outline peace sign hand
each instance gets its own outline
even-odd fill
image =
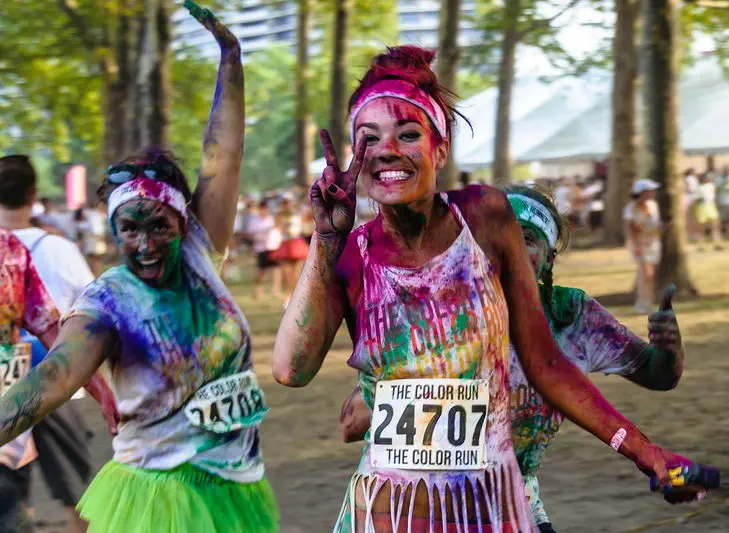
[[[191,0],[185,0],[184,6],[196,20],[202,24],[214,37],[222,49],[233,49],[239,46],[239,42],[236,36],[223,24],[217,19],[209,9],[202,8]]]
[[[324,170],[321,177],[314,182],[310,189],[310,199],[317,232],[321,237],[332,237],[338,235],[347,235],[354,226],[356,206],[356,182],[364,160],[367,144],[362,138],[356,142],[354,158],[346,172],[340,169],[338,158],[329,134],[327,130],[320,130],[320,138],[324,151],[327,166]]]

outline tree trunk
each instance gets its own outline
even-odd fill
[[[296,81],[296,169],[295,184],[306,188],[310,185],[309,164],[313,159],[314,155],[313,142],[313,124],[309,99],[308,86],[310,77],[309,52],[310,0],[299,0],[298,7],[297,52]]]
[[[148,116],[149,120],[148,127],[150,144],[166,149],[170,148],[169,132],[170,128],[170,112],[171,90],[170,83],[171,75],[170,70],[171,14],[172,10],[169,4],[169,0],[159,0],[156,31],[158,35],[157,40],[157,55],[154,68],[150,82],[152,88],[151,93],[153,104],[152,113]]]
[[[134,59],[132,52],[133,30],[133,19],[130,15],[126,0],[121,0],[117,20],[108,20],[109,38],[111,44],[111,53],[112,59],[106,64],[102,62],[101,67],[104,77],[104,99],[105,105],[104,122],[104,147],[103,151],[106,164],[113,164],[118,162],[128,153],[129,135],[127,125],[133,122],[132,117],[132,111],[128,109],[130,99],[128,95],[133,84],[133,78],[130,78],[131,69]]]
[[[494,184],[501,185],[508,183],[511,178],[510,151],[510,112],[515,72],[516,49],[520,37],[518,31],[518,21],[521,10],[520,0],[505,0],[504,23],[504,32],[501,47],[500,61],[498,75],[498,94],[492,168],[492,176]]]
[[[169,12],[167,8],[167,0],[144,0],[144,10],[139,12],[138,17],[140,40],[132,46],[137,46],[134,78],[136,82],[135,90],[130,94],[130,107],[134,111],[128,126],[134,132],[130,139],[128,149],[133,152],[143,147],[153,146],[168,149],[169,111],[168,107],[169,97],[169,59],[170,29]]]
[[[635,94],[637,74],[636,26],[639,10],[638,0],[616,0],[616,22],[613,43],[614,75],[612,97],[612,146],[603,225],[603,239],[606,244],[617,245],[624,243],[622,215],[624,206],[629,202],[631,186],[636,169],[636,159]]]
[[[137,119],[140,126],[139,137],[140,146],[148,146],[152,144],[152,122],[155,111],[155,103],[153,95],[153,72],[157,66],[158,52],[158,18],[161,0],[145,0],[145,6],[142,23],[142,32],[143,36],[140,44],[139,63],[136,80],[138,91],[139,110]]]
[[[171,37],[170,26],[171,0],[118,0],[111,10],[107,5],[100,39],[95,39],[89,31],[83,16],[78,12],[76,3],[62,0],[60,4],[62,9],[69,17],[90,54],[97,58],[103,81],[104,123],[103,157],[105,163],[114,163],[136,151],[143,145],[152,145],[166,148],[169,144],[169,50]]]
[[[458,44],[459,24],[461,4],[461,0],[442,0],[440,12],[439,42],[437,66],[437,75],[440,83],[454,93],[457,93],[457,75],[460,56],[460,50]],[[449,155],[445,167],[439,172],[438,181],[439,189],[446,190],[455,188],[458,180],[458,169],[454,158],[455,150],[455,135],[452,135]]]
[[[104,131],[103,152],[104,164],[113,164],[118,162],[122,157],[125,132],[122,126],[124,123],[124,108],[126,99],[125,95],[118,82],[112,79],[107,78],[104,82]]]
[[[140,93],[141,87],[138,77],[140,62],[141,45],[144,41],[144,11],[129,16],[129,30],[126,35],[120,35],[120,49],[125,47],[126,60],[124,65],[126,69],[119,74],[128,80],[125,89],[126,100],[125,107],[125,121],[121,126],[126,132],[123,150],[123,157],[126,157],[132,153],[137,151],[141,144],[140,133],[141,102]]]
[[[334,20],[333,49],[331,72],[331,94],[329,118],[329,132],[338,156],[343,158],[347,141],[346,121],[347,109],[346,95],[347,91],[347,71],[350,21],[353,4],[353,0],[336,0]],[[339,162],[344,165],[344,161]]]
[[[105,75],[105,124],[104,157],[107,163],[113,163],[129,156],[143,147],[150,146],[169,148],[169,136],[170,68],[169,61],[171,36],[169,0],[145,0],[144,5],[136,3],[128,9],[121,9],[113,41],[114,69]]]
[[[656,289],[659,294],[668,283],[677,284],[679,295],[696,295],[696,290],[690,278],[685,250],[686,238],[686,223],[683,205],[683,183],[677,169],[678,143],[677,90],[676,78],[679,46],[677,27],[676,0],[643,0],[644,33],[643,40],[645,62],[646,126],[648,177],[662,184],[657,196],[663,225],[662,240],[663,253],[656,275]]]

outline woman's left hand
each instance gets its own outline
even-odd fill
[[[659,349],[666,350],[676,354],[681,348],[681,335],[676,316],[672,308],[672,299],[676,292],[676,285],[671,284],[664,292],[660,305],[658,310],[650,315],[648,319],[648,334],[651,345]]]
[[[214,37],[222,49],[232,49],[241,47],[237,38],[223,23],[221,23],[209,9],[202,8],[191,0],[185,0],[184,6],[196,20],[198,20]]]

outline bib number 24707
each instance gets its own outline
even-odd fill
[[[442,379],[408,379],[378,382],[372,424],[371,445],[373,465],[380,468],[390,468],[408,470],[473,470],[482,469],[486,466],[485,439],[489,401],[487,380]]]

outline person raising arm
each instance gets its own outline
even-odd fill
[[[244,130],[243,77],[239,44],[234,35],[207,10],[189,1],[184,4],[217,41],[222,51],[215,94],[205,135],[201,176],[194,194],[172,155],[150,147],[107,169],[99,194],[108,206],[108,220],[126,264],[112,268],[88,286],[65,317],[59,335],[47,359],[0,398],[0,443],[6,442],[70,398],[74,391],[100,367],[112,385],[120,415],[119,431],[113,441],[114,458],[101,469],[78,505],[79,513],[90,525],[88,530],[109,533],[173,531],[180,533],[273,533],[278,530],[278,510],[273,492],[266,478],[259,437],[259,426],[268,409],[253,369],[249,331],[245,318],[221,279],[214,260],[229,244],[234,219]]]

